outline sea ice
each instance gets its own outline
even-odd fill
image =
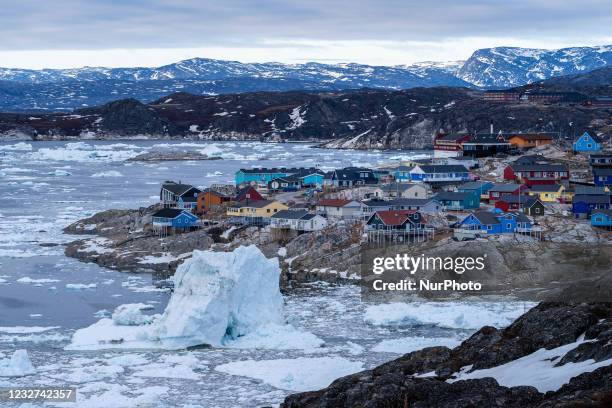
[[[37,373],[29,358],[27,351],[23,348],[18,350],[14,351],[13,355],[9,358],[0,359],[0,377],[18,377]]]
[[[217,366],[215,370],[224,373],[258,379],[278,388],[295,391],[306,391],[324,388],[337,378],[363,370],[362,362],[351,361],[341,357],[327,357],[309,358],[301,357],[292,359],[264,360],[260,361],[248,360],[232,362]]]
[[[146,324],[150,324],[153,320],[155,316],[145,315],[141,311],[153,309],[154,307],[150,305],[142,303],[135,303],[133,304],[124,304],[117,307],[112,314],[112,320],[115,325],[126,326],[137,326]]]
[[[389,353],[404,354],[423,349],[424,348],[438,346],[445,346],[451,348],[458,346],[461,342],[456,338],[436,338],[414,337],[403,337],[405,338],[390,339],[382,341],[372,348],[372,351],[377,352],[384,352]]]
[[[105,171],[92,174],[92,176],[90,177],[97,178],[106,178],[117,177],[121,177],[124,175],[118,171],[114,170],[109,170],[111,171]]]

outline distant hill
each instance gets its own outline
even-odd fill
[[[53,69],[35,70],[0,68],[0,111],[67,111],[75,108],[97,106],[117,99],[132,98],[147,103],[175,92],[186,92],[198,95],[223,94],[265,91],[338,91],[367,88],[395,90],[441,86],[479,88],[483,89],[515,87],[567,74],[583,73],[609,65],[612,60],[612,45],[596,47],[579,47],[551,50],[502,47],[476,50],[468,60],[449,62],[427,62],[397,66],[372,66],[360,64],[323,64],[310,62],[305,64],[247,63],[200,58],[195,58],[155,68],[115,68],[89,67],[70,69]]]

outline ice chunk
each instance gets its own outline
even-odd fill
[[[141,312],[144,310],[148,310],[153,309],[153,306],[142,303],[135,303],[133,304],[124,304],[117,307],[112,314],[112,319],[114,324],[124,326],[136,326],[146,324],[150,324],[153,320],[155,316],[145,315]]]
[[[255,245],[240,247],[234,251],[227,253],[208,251],[194,251],[193,256],[180,265],[172,279],[174,283],[174,292],[163,315],[157,323],[157,335],[167,348],[179,348],[205,344],[220,346],[225,337],[234,338],[255,331],[262,326],[269,324],[283,324],[283,301],[279,287],[280,270],[277,258],[267,259]]]
[[[363,363],[351,361],[341,357],[330,357],[308,358],[300,358],[256,361],[252,360],[238,361],[217,366],[214,370],[234,375],[244,376],[261,380],[277,388],[295,391],[306,391],[324,388],[337,378],[363,370]]]
[[[390,339],[382,341],[373,348],[372,351],[377,352],[381,352],[403,354],[423,349],[424,348],[438,346],[443,346],[453,348],[460,344],[460,340],[456,338],[443,338],[445,337],[438,338],[434,337],[430,338],[420,337],[406,337],[404,338]]]
[[[174,291],[163,314],[154,316],[143,321],[143,325],[134,325],[141,315],[138,306],[129,306],[116,312],[112,319],[105,318],[90,326],[76,331],[67,349],[141,348],[181,349],[204,344],[214,346],[242,348],[307,349],[321,346],[324,342],[312,334],[300,331],[284,323],[283,300],[279,286],[280,270],[277,258],[267,259],[255,245],[247,247],[240,247],[232,252],[194,251],[193,257],[184,261],[178,268],[173,278]]]
[[[37,373],[29,358],[27,351],[24,349],[20,349],[15,351],[10,358],[0,359],[0,377],[18,377]]]

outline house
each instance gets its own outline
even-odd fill
[[[184,231],[198,226],[199,218],[188,211],[182,209],[172,208],[163,208],[152,214],[152,224],[154,229],[159,233],[167,233],[172,230],[175,231]]]
[[[586,153],[597,152],[602,149],[602,143],[601,139],[592,132],[586,131],[572,143],[574,153]]]
[[[592,170],[594,178],[594,184],[601,187],[612,186],[612,167],[594,167]]]
[[[357,218],[361,217],[363,204],[357,201],[344,199],[321,199],[316,204],[316,213],[329,217],[340,218]]]
[[[518,102],[520,97],[520,92],[507,90],[487,90],[484,94],[484,100],[494,102]]]
[[[399,210],[411,210],[418,211],[423,214],[437,214],[443,209],[442,204],[433,198],[397,198],[390,200],[372,199],[362,201],[362,218],[366,220],[373,214],[378,211]]]
[[[274,179],[279,178],[286,177],[297,174],[303,175],[306,173],[312,173],[317,172],[317,168],[252,168],[250,169],[239,169],[235,174],[235,185],[238,186],[244,184],[252,184],[265,185]]]
[[[332,171],[331,179],[333,187],[349,187],[372,184],[377,184],[378,182],[377,178],[376,178],[372,169],[353,167],[349,167]]]
[[[220,207],[224,204],[230,202],[233,196],[221,191],[210,188],[204,190],[197,198],[196,209],[196,213],[201,214],[209,211],[212,209]]]
[[[179,196],[177,204],[177,208],[182,209],[193,211],[195,211],[197,207],[197,202],[198,198],[201,193],[197,193],[199,194],[195,196]]]
[[[500,153],[504,153],[509,151],[511,146],[504,135],[500,134],[478,134],[471,136],[469,140],[462,143],[463,156],[482,157],[492,156]]]
[[[490,203],[493,203],[499,199],[502,195],[509,194],[525,194],[526,190],[528,190],[528,187],[524,185],[513,183],[500,183],[495,185],[489,189],[489,194],[488,199]]]
[[[391,172],[396,182],[407,182],[411,181],[411,177],[410,173],[414,167],[415,166],[411,166],[401,165],[392,169]]]
[[[280,211],[273,215],[270,220],[270,224],[271,228],[282,229],[289,229],[301,232],[319,231],[325,228],[328,224],[327,219],[317,214],[310,213],[304,210],[293,210],[289,209]]]
[[[557,184],[543,184],[541,185],[535,185],[530,188],[529,195],[536,196],[544,203],[549,202],[547,203],[561,202],[565,201],[565,195],[564,197],[565,188],[563,185]]]
[[[417,182],[437,183],[444,182],[460,183],[470,180],[470,174],[467,168],[462,165],[416,165],[410,172],[411,180]]]
[[[523,232],[527,232],[533,229],[533,223],[525,214],[521,213],[505,212],[497,209],[493,211],[480,210],[472,212],[459,223],[459,228],[475,231],[489,235],[497,234]]]
[[[466,210],[475,209],[480,207],[480,197],[473,193],[454,192],[446,191],[445,192],[441,192],[434,196],[432,198],[439,202],[445,210]]]
[[[471,136],[468,134],[445,134],[441,133],[436,136],[434,142],[434,157],[453,157],[462,155],[462,144],[470,139]]]
[[[378,187],[374,190],[374,197],[382,199],[393,198],[426,198],[428,194],[428,188],[421,183],[392,183],[390,184],[385,184]]]
[[[525,149],[547,145],[551,144],[553,142],[553,138],[551,134],[540,133],[538,134],[517,134],[513,135],[508,138],[508,142],[512,145],[517,147],[521,149]]]
[[[232,203],[228,206],[226,214],[231,217],[234,217],[236,222],[252,224],[264,224],[268,223],[271,216],[280,211],[289,209],[286,205],[278,201],[272,200],[243,200],[245,201]]]
[[[611,205],[611,196],[606,194],[607,195],[575,195],[573,199],[572,206],[572,211],[576,218],[583,218],[589,216],[593,210],[601,210],[610,209]]]
[[[379,211],[371,215],[371,216],[366,223],[366,231],[379,230],[403,232],[416,231],[423,228],[424,219],[418,211],[408,210],[390,210],[386,211]]]
[[[489,196],[489,190],[496,185],[492,182],[486,181],[473,181],[462,184],[457,187],[457,192],[467,193],[471,193],[476,195],[482,199],[486,200]]]
[[[167,181],[162,184],[160,192],[160,201],[163,207],[168,208],[177,207],[179,204],[179,198],[184,198],[184,203],[189,201],[189,210],[191,207],[191,203],[190,198],[196,198],[201,191],[195,187],[191,185],[173,182],[174,181]]]
[[[302,188],[302,179],[295,176],[291,176],[287,177],[282,177],[272,180],[267,184],[269,191],[282,191],[286,192],[291,191],[296,191]]]
[[[515,165],[523,165],[544,164],[549,164],[550,160],[542,155],[538,154],[533,154],[535,155],[525,155],[520,157],[513,161],[514,166]]]
[[[457,156],[455,157],[450,157],[446,158],[436,159],[436,163],[442,164],[455,165],[462,165],[469,169],[478,168],[478,159],[470,156]]]
[[[611,150],[606,152],[595,154],[591,154],[589,157],[589,163],[591,167],[612,167],[612,154]]]
[[[298,176],[301,180],[302,187],[307,187],[322,188],[324,181],[325,173],[318,170],[314,172],[306,172],[309,174],[303,174]]]
[[[544,215],[545,209],[544,203],[537,197],[532,196],[507,194],[501,196],[501,198],[495,202],[495,208],[499,209],[506,212],[509,211],[520,211],[531,216],[540,216]]]
[[[566,165],[554,164],[518,164],[512,163],[505,168],[504,171],[503,176],[505,180],[511,180],[524,183],[529,186],[541,184],[555,184],[560,181],[569,179],[569,169]]]
[[[264,200],[263,196],[252,186],[247,186],[237,190],[236,195],[233,201],[239,202],[252,200],[255,201]]]
[[[592,211],[591,216],[591,225],[594,227],[612,228],[612,209],[600,209]]]

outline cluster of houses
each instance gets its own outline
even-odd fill
[[[462,152],[459,156],[451,155],[403,162],[398,165],[377,169],[353,167],[324,171],[314,167],[286,168],[282,167],[240,169],[235,174],[234,185],[213,185],[205,189],[170,181],[163,183],[160,193],[161,210],[153,215],[153,227],[162,234],[198,228],[202,224],[201,217],[214,212],[227,218],[232,224],[262,226],[299,233],[321,230],[338,221],[363,223],[366,233],[377,240],[427,239],[433,235],[434,228],[426,222],[428,217],[450,213],[461,219],[455,225],[459,230],[478,230],[479,234],[525,233],[535,231],[534,220],[543,215],[550,204],[566,204],[576,218],[589,218],[594,227],[612,227],[610,187],[612,183],[612,153],[602,151],[601,139],[587,132],[574,141],[573,150],[579,153],[590,153],[590,164],[594,178],[593,183],[571,182],[568,164],[554,162],[540,155],[522,155],[503,168],[503,182],[482,181],[471,170],[478,166],[478,157],[516,146],[527,148],[550,143],[553,137],[542,134],[439,136],[435,145],[447,152]],[[300,191],[306,202],[298,205],[289,205],[277,199],[282,193]],[[338,193],[345,189],[361,189],[357,199],[343,198],[353,196]]]

